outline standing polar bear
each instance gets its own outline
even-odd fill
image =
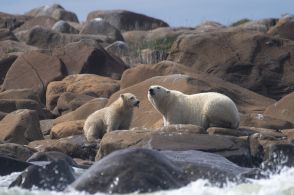
[[[84,124],[84,133],[86,138],[89,142],[93,142],[102,137],[106,133],[114,130],[129,129],[133,114],[133,107],[139,107],[140,101],[136,97],[136,96],[130,93],[121,94],[119,98],[109,106],[102,109],[96,111],[90,115],[89,115]]]
[[[228,97],[222,94],[214,92],[200,93],[199,94],[187,95],[181,92],[174,90],[170,90],[161,86],[154,85],[149,88],[148,93],[148,99],[157,111],[158,111],[162,114],[164,122],[164,126],[172,124],[193,124],[198,125],[206,129],[211,126],[223,127],[230,128],[238,128],[240,120],[239,114],[236,106],[232,100]]]

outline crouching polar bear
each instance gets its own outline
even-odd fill
[[[136,97],[136,96],[130,93],[121,94],[119,98],[109,106],[96,111],[87,117],[83,128],[85,137],[89,142],[93,142],[97,140],[97,139],[101,139],[103,135],[107,132],[113,131],[114,130],[129,129],[133,114],[133,107],[139,107],[140,101]]]
[[[228,97],[222,94],[214,92],[200,93],[199,94],[187,95],[181,92],[174,90],[170,90],[161,86],[154,85],[149,88],[148,93],[148,99],[157,111],[158,111],[162,114],[164,122],[164,126],[172,124],[194,124],[202,127],[206,129],[211,126],[223,127],[228,128],[238,128],[240,120],[239,114],[236,106],[234,102]]]

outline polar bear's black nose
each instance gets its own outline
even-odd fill
[[[149,91],[150,95],[154,95],[154,89],[150,88]]]

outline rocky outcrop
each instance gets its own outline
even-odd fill
[[[112,25],[118,29],[122,31],[135,30],[149,30],[154,29],[160,27],[167,27],[168,25],[167,23],[161,20],[154,18],[141,14],[128,11],[124,10],[119,10],[101,11],[97,10],[89,13],[87,19],[88,21],[97,18],[101,18],[108,22]]]

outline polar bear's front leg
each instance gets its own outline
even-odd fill
[[[163,120],[164,126],[166,126],[170,125],[169,121],[164,117],[163,116]]]

